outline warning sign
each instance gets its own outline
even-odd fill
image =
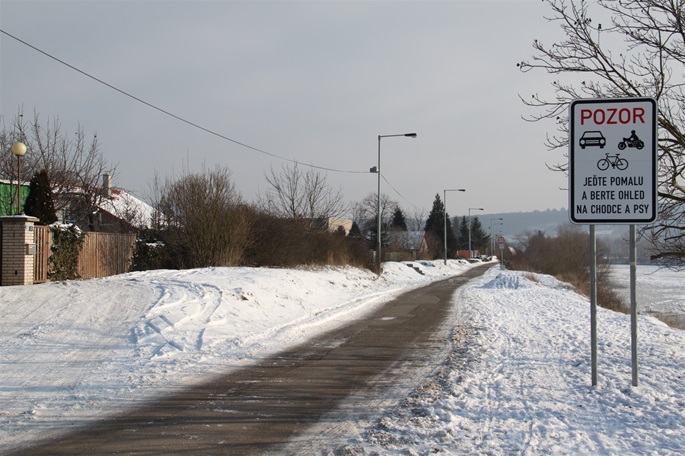
[[[656,101],[651,98],[627,98],[623,99],[603,99],[575,100],[570,106],[569,147],[569,179],[570,217],[572,222],[586,224],[636,224],[653,222],[657,215],[657,156]]]

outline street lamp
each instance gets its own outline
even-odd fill
[[[382,135],[378,135],[378,165],[375,170],[378,176],[377,191],[377,250],[378,272],[380,276],[381,270],[381,243],[382,245],[381,236],[381,165],[380,167],[381,159],[381,138],[394,137],[404,137],[417,138],[417,133],[404,133],[406,134]],[[375,172],[373,168],[371,168],[371,172]]]
[[[17,188],[17,215],[21,215],[21,188],[20,184],[21,180],[20,175],[20,169],[21,157],[25,154],[27,149],[25,145],[21,142],[17,142],[12,145],[11,150],[12,153],[17,156],[18,162]]]
[[[467,190],[462,188],[460,189],[444,189],[443,206],[443,212],[444,234],[444,264],[447,265],[447,223],[446,225],[447,218],[446,207],[447,203],[446,200],[446,196],[447,192],[451,191],[455,191],[464,192]]]
[[[502,221],[503,220],[502,216],[497,218],[491,218],[490,221],[490,230],[491,244],[490,242],[491,247],[490,254],[494,256],[495,247],[494,243],[495,244],[493,228],[493,221],[497,220]],[[498,222],[497,225],[503,225],[503,222]]]
[[[469,244],[469,258],[470,260],[472,254],[471,237],[471,210],[479,210],[483,212],[484,208],[469,208],[468,213],[469,214],[468,223]]]

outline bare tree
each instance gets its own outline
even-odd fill
[[[317,226],[316,221],[324,220],[341,217],[348,209],[344,202],[341,189],[335,190],[329,186],[324,175],[311,168],[303,171],[296,162],[293,166],[284,165],[278,173],[272,168],[265,176],[270,188],[258,197],[258,205],[269,214],[284,218],[290,218],[296,220],[306,220],[310,222],[310,226]]]
[[[421,231],[424,229],[427,217],[427,211],[421,209],[415,208],[413,212],[407,219],[407,227],[409,231]]]
[[[167,180],[160,188],[158,194],[160,199],[154,203],[162,216],[161,226],[164,240],[167,244],[174,267],[187,268],[214,266],[231,266],[239,264],[248,243],[253,213],[241,203],[241,198],[231,179],[231,171],[225,168],[218,167],[212,171],[201,174],[189,174],[177,180]]]
[[[362,200],[353,204],[353,216],[358,225],[368,230],[377,226],[378,202],[377,193],[370,193]],[[381,193],[380,204],[381,222],[384,227],[388,224],[394,210],[399,205],[386,194]]]
[[[108,164],[102,155],[96,133],[88,140],[83,129],[80,125],[72,138],[67,136],[62,131],[58,117],[42,125],[38,114],[34,113],[33,121],[29,124],[20,110],[8,129],[4,124],[0,139],[0,145],[3,151],[9,151],[14,142],[21,141],[26,145],[27,151],[21,162],[21,175],[29,178],[40,171],[45,170],[48,174],[51,188],[55,198],[55,211],[66,218],[86,220],[89,229],[93,230],[96,223],[94,215],[101,199],[105,196],[102,191],[102,175],[106,173],[113,175],[116,168]],[[16,180],[17,169],[16,160],[11,153],[3,153],[0,157],[0,179]]]
[[[542,70],[558,77],[552,83],[554,95],[549,98],[536,94],[521,98],[525,104],[539,111],[528,120],[551,120],[557,123],[558,134],[548,136],[546,144],[549,148],[566,150],[568,143],[568,104],[577,98],[654,97],[658,102],[659,150],[658,194],[660,199],[659,220],[641,228],[641,233],[652,242],[653,258],[667,260],[685,267],[685,95],[683,73],[685,64],[685,2],[670,0],[598,0],[592,3],[582,0],[545,0],[552,10],[548,20],[558,23],[565,36],[562,41],[548,45],[538,40],[533,42],[534,56],[517,64],[522,71]],[[567,172],[567,162],[549,166],[554,170]]]
[[[370,193],[361,201],[355,203],[352,210],[354,220],[360,228],[368,246],[375,250],[377,245],[378,227],[378,200],[377,193]],[[383,245],[387,245],[389,241],[387,231],[392,215],[398,204],[387,195],[381,193],[380,203],[381,223],[381,237]]]

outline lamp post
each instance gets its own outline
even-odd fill
[[[404,137],[417,138],[417,133],[404,133],[406,134],[382,135],[378,135],[378,164],[375,170],[377,174],[377,247],[378,274],[380,275],[381,271],[381,246],[382,242],[381,237],[381,179],[381,138],[394,137]],[[375,171],[372,167],[371,172]]]
[[[472,252],[471,237],[471,210],[479,210],[483,212],[484,208],[469,208],[468,213],[469,214],[468,223],[469,244],[469,260],[471,257]]]
[[[499,218],[491,218],[490,221],[490,234],[491,240],[490,247],[491,245],[490,255],[494,254],[495,249],[494,245],[495,243],[494,238],[493,225],[493,221],[497,220],[502,222],[503,218],[501,217],[497,217]],[[498,225],[503,225],[503,223],[498,222]]]
[[[444,189],[443,206],[443,217],[444,229],[443,227],[444,235],[444,264],[447,265],[447,225],[446,223],[447,219],[446,204],[447,206],[446,198],[447,192],[452,191],[464,192],[467,190],[462,188],[460,189]]]
[[[12,153],[17,156],[18,162],[17,188],[17,215],[21,215],[21,186],[20,169],[21,157],[25,154],[27,149],[25,145],[21,142],[17,142],[12,145],[11,150]]]

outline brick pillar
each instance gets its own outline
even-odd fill
[[[19,215],[0,217],[1,230],[2,236],[0,253],[1,257],[1,268],[0,285],[4,286],[13,285],[33,285],[35,248],[34,233],[34,224],[39,219],[29,216]]]

